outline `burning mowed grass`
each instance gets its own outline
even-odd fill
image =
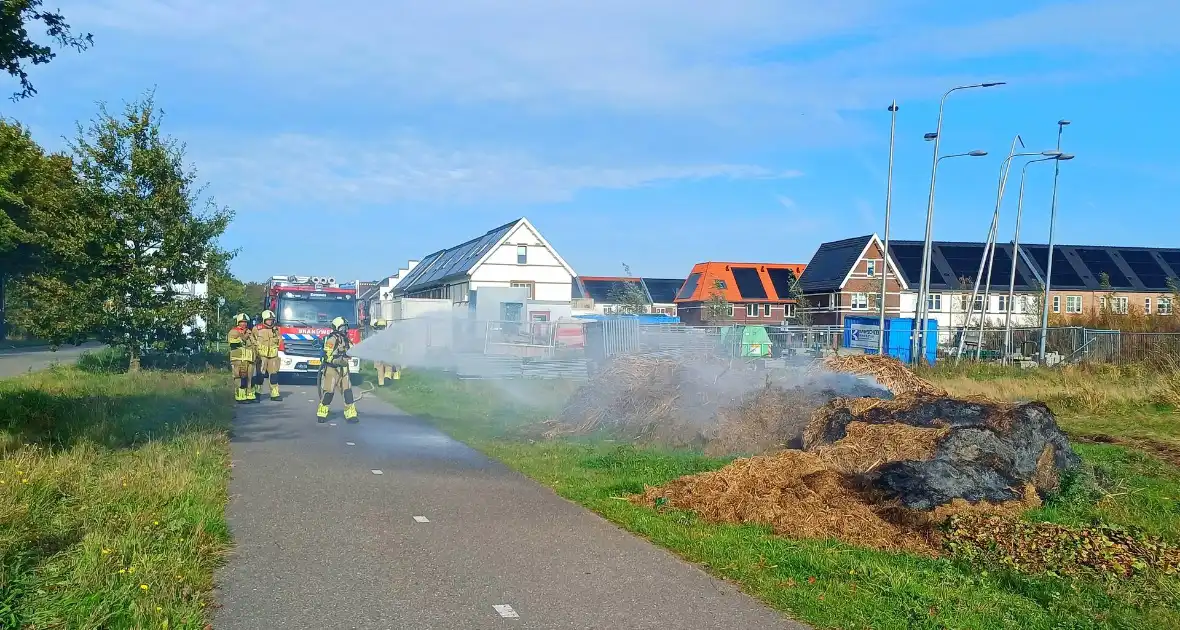
[[[546,423],[548,437],[598,433],[619,440],[676,448],[690,447],[708,454],[771,453],[738,460],[720,469],[682,477],[629,496],[631,502],[658,509],[688,510],[711,523],[759,523],[788,538],[832,539],[867,548],[937,556],[967,549],[997,548],[1008,529],[994,524],[1012,521],[1061,490],[1062,477],[1076,473],[1081,463],[1044,403],[1002,403],[977,397],[953,398],[888,357],[834,357],[804,376],[770,378],[756,390],[743,392],[735,380],[750,377],[721,368],[714,371],[665,359],[633,357],[617,360],[571,399],[556,421]],[[1153,571],[1175,573],[1178,551],[1162,540],[1129,531],[1126,535],[1137,544],[1117,547],[1125,562],[1110,562],[1086,553],[1068,554],[1049,549],[1039,560],[1022,559],[1007,566],[1072,574],[1106,571],[1117,564],[1117,575]],[[860,373],[888,386],[890,391],[846,379],[832,372]],[[1080,539],[1089,539],[1091,530],[1064,528]],[[977,560],[989,557],[982,551],[969,555]],[[1063,528],[1046,524],[1054,532]]]

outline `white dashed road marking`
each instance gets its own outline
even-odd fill
[[[351,446],[355,446],[355,443],[353,442],[346,442],[346,445]]]
[[[413,516],[414,520],[419,523],[428,523],[430,522],[428,518],[424,516]]]
[[[383,471],[378,469],[374,469],[370,471],[373,473],[371,474],[378,475],[382,475],[383,473]]]
[[[519,614],[509,605],[505,604],[495,605],[493,607],[498,614],[503,618],[519,618]]]

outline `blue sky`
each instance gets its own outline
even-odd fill
[[[951,85],[997,80],[1008,86],[956,93],[947,101],[943,153],[986,149],[990,156],[941,162],[934,233],[937,239],[982,240],[991,217],[1000,162],[1016,132],[1032,150],[1053,148],[1058,118],[1070,118],[1063,146],[1078,157],[1061,168],[1060,242],[1175,247],[1180,168],[1172,152],[1180,137],[1170,111],[1180,79],[1180,3],[1169,0],[940,2],[935,0],[732,0],[722,3],[693,0],[357,0],[349,9],[315,0],[57,0],[74,28],[94,32],[96,46],[84,54],[67,52],[31,73],[40,94],[33,100],[1,106],[0,114],[27,123],[42,143],[54,148],[104,100],[115,107],[153,87],[166,116],[165,131],[183,141],[210,194],[237,213],[224,245],[241,250],[232,268],[246,280],[286,272],[368,279],[386,276],[406,261],[470,238],[518,216],[527,216],[580,274],[618,275],[624,262],[641,275],[683,277],[696,261],[806,262],[820,242],[882,230],[891,99],[900,103],[894,185],[894,238],[922,238],[932,148],[921,136],[934,128],[938,96]],[[1048,163],[1030,166],[1025,205],[1024,239],[1045,241],[1052,174]],[[1004,211],[1003,238],[1010,238],[1019,170],[1014,170]]]

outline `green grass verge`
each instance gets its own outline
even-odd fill
[[[616,523],[741,586],[746,591],[796,619],[821,628],[862,629],[961,629],[1155,628],[1180,627],[1180,589],[1174,579],[1140,580],[1110,583],[1025,575],[992,567],[971,566],[964,562],[866,550],[832,541],[794,540],[774,536],[764,527],[707,524],[689,513],[643,509],[620,498],[682,475],[723,467],[727,460],[680,452],[663,452],[595,441],[534,442],[512,437],[513,427],[544,419],[572,388],[564,383],[502,384],[457,381],[434,375],[409,372],[391,389],[379,391],[403,410],[433,420],[440,428]],[[1078,445],[1087,467],[1060,497],[1030,517],[1081,526],[1099,518],[1112,524],[1137,526],[1174,541],[1180,540],[1180,473],[1150,457],[1113,446]],[[542,399],[540,406],[524,405],[526,387]]]
[[[228,429],[233,410],[223,375],[147,371],[138,374],[94,373],[72,367],[60,368],[0,382],[0,628],[204,628],[214,572],[230,542],[224,515],[229,472]]]

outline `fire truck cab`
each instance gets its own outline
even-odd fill
[[[358,327],[357,292],[355,283],[337,283],[335,278],[319,276],[273,276],[266,284],[263,307],[275,313],[281,339],[279,349],[280,375],[304,374],[313,376],[320,372],[323,340],[332,330],[331,321],[337,317],[343,317],[349,324],[348,336],[354,345],[361,341]],[[352,358],[349,364],[354,380],[359,373],[359,359]]]

